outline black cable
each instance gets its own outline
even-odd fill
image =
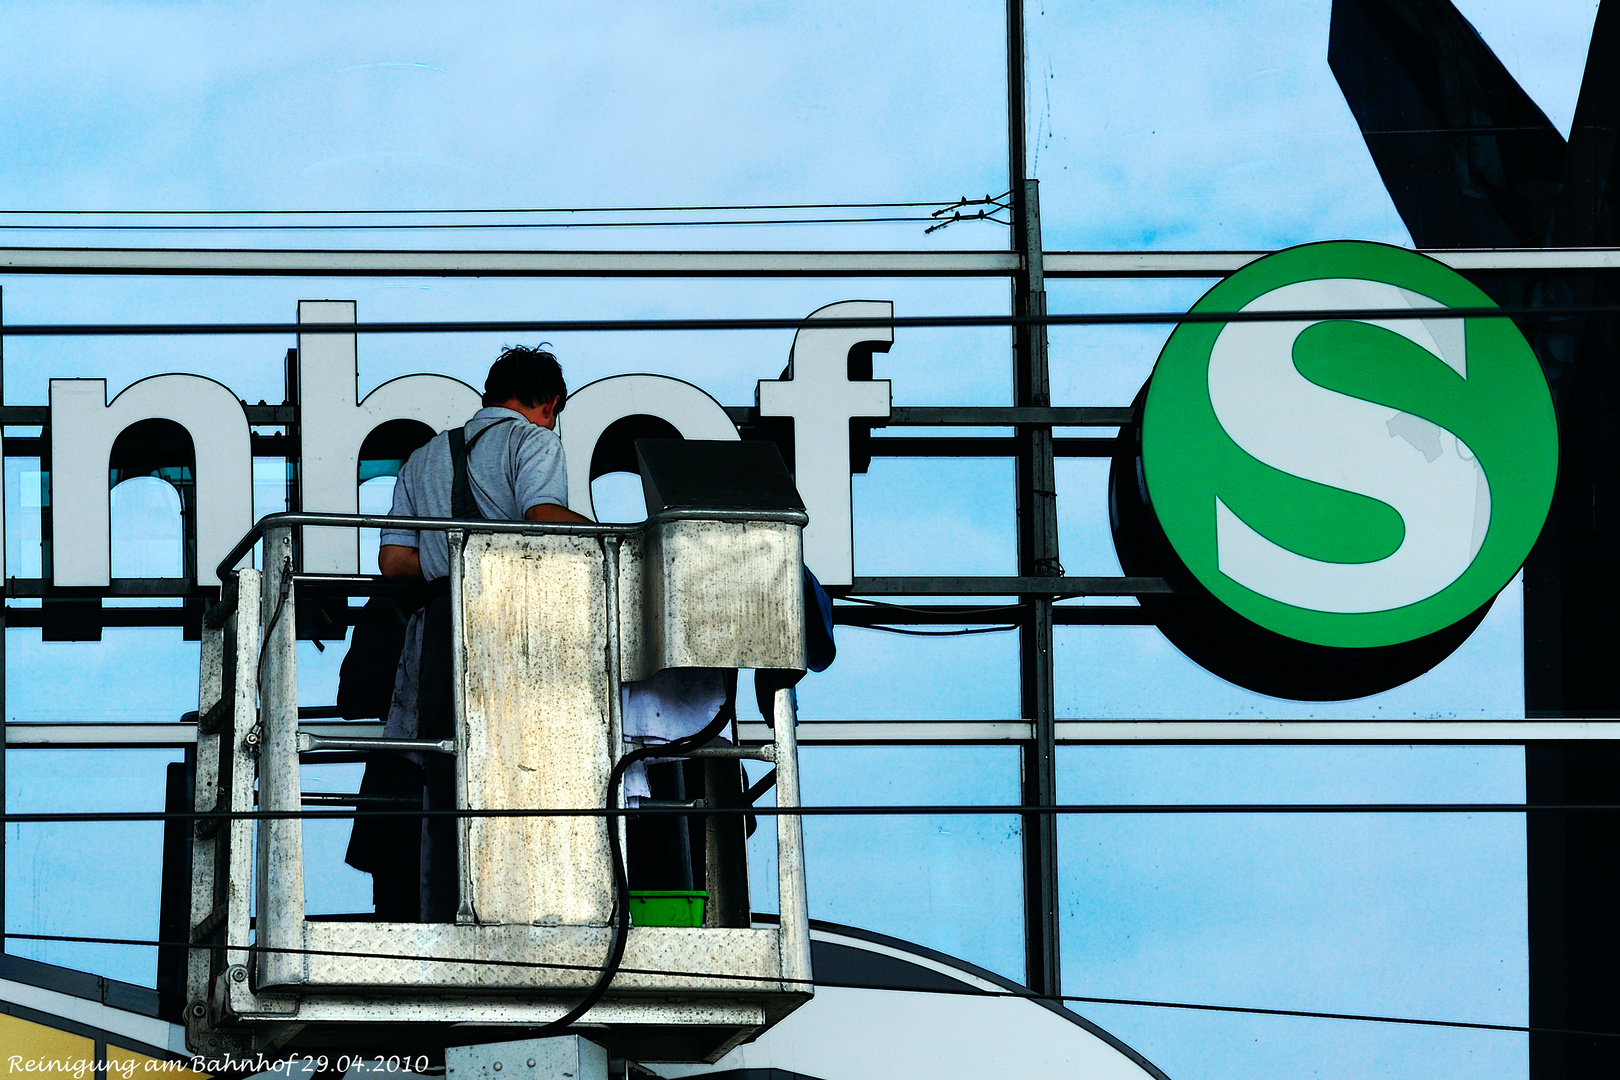
[[[629,889],[624,854],[620,846],[618,820],[610,816],[607,827],[615,890],[614,933],[608,956],[593,987],[581,1001],[561,1017],[538,1030],[534,1037],[543,1038],[563,1033],[599,1002],[618,973],[630,931]],[[677,757],[712,742],[736,717],[733,695],[706,726],[692,735],[660,744],[642,747],[621,756],[611,772],[605,798],[605,810],[615,811],[620,786],[626,772],[633,764],[654,757]]]
[[[0,326],[0,335],[17,337],[86,336],[290,335],[305,333],[375,333],[379,334],[691,331],[874,328],[976,328],[983,327],[1219,324],[1257,322],[1471,319],[1480,318],[1543,318],[1620,313],[1620,303],[1553,306],[1426,309],[1368,309],[1216,312],[1052,313],[1041,315],[992,315],[831,318],[698,318],[359,322],[351,324],[248,323],[151,324],[21,324]],[[434,276],[404,272],[399,276]]]
[[[292,561],[291,556],[284,556],[278,599],[271,617],[266,626],[262,640],[267,644],[280,618],[291,591],[293,582]],[[263,673],[266,660],[271,650],[263,647],[258,661],[255,686],[262,691]]]
[[[946,605],[906,605],[885,601],[856,596],[839,597],[842,602],[905,612],[933,615],[940,614],[971,615],[992,614],[1019,611],[1021,605],[1011,604],[977,607],[961,607]]]
[[[579,221],[491,223],[402,223],[373,225],[345,224],[224,225],[208,224],[78,225],[8,224],[0,222],[0,232],[189,232],[212,233],[263,232],[456,231],[688,227],[699,226],[761,226],[925,222],[935,221],[929,216],[860,217],[828,218],[633,221],[584,222]],[[1007,224],[982,215],[962,217],[956,220],[988,220]],[[936,228],[952,222],[936,223]]]
[[[790,984],[839,989],[857,989],[972,997],[1007,998],[1060,1003],[1073,1002],[1319,1019],[1326,1019],[1520,1033],[1553,1034],[1583,1037],[1620,1038],[1620,1033],[1355,1013],[1206,1004],[1162,1000],[1073,995],[1045,995],[1027,990],[988,990],[963,984],[963,988],[851,982],[662,969],[620,968],[624,973],[776,984]],[[8,933],[7,938],[53,942],[99,944],[131,947],[178,947],[190,950],[226,950],[346,958],[466,964],[467,958],[249,945],[239,946],[124,938]],[[587,965],[533,961],[480,958],[478,962],[484,966],[576,971],[598,970]]]
[[[1018,624],[1010,624],[972,627],[944,630],[925,630],[891,625],[875,624],[862,624],[859,628],[906,636],[931,637],[971,636],[985,634],[1000,633],[1018,629]]]
[[[978,201],[933,200],[906,202],[839,202],[776,204],[742,204],[580,207],[442,208],[358,209],[18,209],[0,211],[0,215],[62,216],[80,215],[105,216],[251,216],[450,215],[617,213],[700,212],[767,210],[852,209],[927,207],[953,207],[959,205],[977,205]]]
[[[1008,804],[871,805],[776,807],[709,807],[701,811],[705,816],[748,815],[783,817],[995,816],[1238,815],[1275,814],[1495,814],[1620,812],[1620,804],[1430,803],[1288,803],[1120,804],[1056,804],[1051,806]],[[694,813],[685,807],[600,808],[403,809],[354,809],[315,810],[38,812],[0,814],[0,824],[46,824],[80,822],[125,823],[176,820],[349,820],[378,817],[522,818],[527,817],[601,817],[610,819]],[[668,752],[667,744],[648,749]],[[674,752],[646,756],[679,756]]]

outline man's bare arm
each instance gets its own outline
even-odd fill
[[[541,503],[527,509],[525,516],[526,520],[538,522],[554,522],[593,523],[590,519],[576,513],[562,506],[549,503]]]
[[[382,545],[379,549],[379,567],[383,576],[389,578],[422,578],[419,552],[417,548],[395,545]]]

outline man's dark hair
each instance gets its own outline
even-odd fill
[[[482,401],[484,406],[497,406],[514,399],[529,407],[535,407],[553,399],[558,399],[557,412],[561,411],[568,394],[561,368],[554,354],[541,348],[516,346],[506,348],[492,366],[486,379]]]

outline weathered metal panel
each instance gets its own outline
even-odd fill
[[[516,989],[578,993],[590,988],[608,952],[612,934],[609,927],[512,925],[396,924],[312,921],[307,924],[310,988],[491,991]],[[632,927],[620,971],[613,983],[612,994],[732,994],[749,997],[780,992],[780,932],[775,928],[714,928]],[[407,960],[389,956],[422,957]]]
[[[618,554],[618,587],[617,591],[620,665],[619,676],[623,681],[631,681],[646,677],[640,673],[644,665],[642,658],[645,647],[643,637],[646,601],[645,565],[647,546],[645,533],[637,533],[624,537],[620,542]]]
[[[459,993],[451,998],[428,995],[405,996],[381,1004],[373,998],[308,995],[301,999],[296,1015],[301,1024],[361,1023],[452,1024],[518,1026],[537,1026],[559,1018],[573,1003],[573,999],[538,1000],[505,996],[470,997]],[[606,1000],[593,1007],[585,1026],[601,1026],[611,1030],[620,1025],[688,1025],[755,1034],[773,1018],[763,998],[743,999],[695,997],[680,1000],[659,998]],[[284,1023],[289,1014],[248,1008],[238,1014],[245,1020]],[[719,1053],[705,1059],[713,1062]]]
[[[590,536],[476,534],[466,540],[462,589],[465,725],[465,806],[476,809],[601,808],[612,763],[610,694],[618,692],[608,664],[606,564],[602,540]],[[467,830],[467,876],[473,917],[480,923],[600,926],[609,922],[613,902],[610,858],[605,823],[600,817],[471,818]]]
[[[541,1039],[532,1039],[445,1048],[445,1080],[609,1080],[609,1057],[605,1048],[580,1036],[571,1035]]]
[[[646,532],[642,576],[643,615],[640,648],[634,656],[626,649],[626,679],[644,679],[667,667],[805,668],[803,623],[802,544],[799,526],[783,522],[754,522],[681,519],[653,523]]]

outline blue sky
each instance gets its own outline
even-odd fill
[[[0,207],[11,209],[347,209],[938,200],[1000,192],[1006,183],[1002,4],[533,5],[107,4],[8,5],[0,49]],[[1225,818],[1073,821],[1062,830],[1066,984],[1073,992],[1522,1022],[1525,1004],[1522,822],[1511,820]],[[1229,4],[1029,1],[1029,150],[1049,248],[1268,248],[1338,236],[1408,243],[1326,64],[1327,1]],[[841,298],[893,298],[898,315],[1006,311],[1001,281],[387,281],[17,277],[0,281],[7,322],[291,320],[299,298],[355,298],[362,319],[803,315]],[[990,818],[896,823],[827,822],[809,828],[815,914],[908,937],[1019,976],[1017,834]],[[1512,585],[1476,635],[1433,674],[1373,700],[1306,707],[1239,691],[1200,671],[1148,628],[1064,628],[1057,643],[1062,716],[1522,716],[1521,605]],[[1523,797],[1522,759],[1512,749],[1068,749],[1059,764],[1065,799],[1509,799]],[[1133,1043],[1176,1078],[1524,1076],[1524,1041],[1516,1037],[1103,1007],[1081,1010]],[[886,460],[855,480],[857,573],[1004,573],[1012,570],[1012,476],[1009,462]],[[0,215],[0,244],[994,249],[1007,243],[1001,226],[966,223],[926,236],[917,222],[832,226],[189,235],[19,231]],[[1018,714],[1016,647],[1010,635],[928,641],[843,629],[839,664],[804,687],[804,714],[824,718],[1000,718]],[[10,929],[146,935],[155,930],[156,841],[151,830],[70,826],[7,831]],[[7,632],[8,719],[170,719],[195,704],[195,650],[169,631],[109,631],[101,644],[40,644],[37,631]],[[49,377],[107,377],[111,389],[171,369],[213,375],[249,400],[279,400],[282,340],[16,339],[5,342],[5,401],[42,403]],[[804,785],[809,801],[1014,802],[1017,760],[991,749],[809,750]],[[735,405],[784,366],[792,333],[570,335],[555,342],[573,385],[629,370],[672,373]],[[1594,2],[1459,4],[1557,126],[1567,130],[1575,106]],[[1011,401],[1005,331],[909,330],[876,363],[900,404]],[[156,806],[165,754],[11,752],[7,803],[13,810]],[[1052,333],[1053,396],[1060,404],[1125,404],[1147,376],[1165,333],[1159,328],[1068,328]],[[431,369],[476,382],[502,342],[486,335],[363,339],[361,391],[399,374]],[[1062,557],[1071,573],[1114,574],[1102,476],[1092,461],[1065,461],[1059,469]],[[1052,311],[1184,308],[1211,282],[1053,282]],[[334,864],[341,836],[311,841],[328,859],[312,876],[311,905],[360,904],[366,881]],[[65,947],[36,953],[139,982],[151,979],[150,954]],[[302,690],[310,704],[331,701],[336,655],[307,653]],[[7,480],[11,545],[27,542],[18,484]],[[163,560],[138,503],[126,526]],[[99,852],[142,852],[114,874]],[[93,686],[67,704],[60,685]]]

